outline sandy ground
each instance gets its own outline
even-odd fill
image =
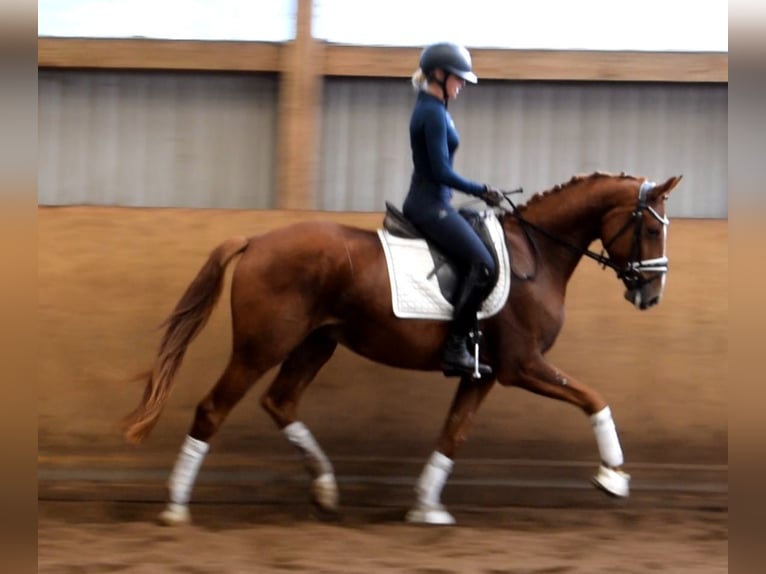
[[[427,527],[404,524],[401,509],[377,508],[346,508],[337,522],[319,522],[305,505],[255,506],[236,504],[194,505],[194,525],[170,528],[152,523],[161,505],[130,502],[41,502],[39,506],[38,556],[39,572],[47,574],[104,573],[249,573],[274,572],[337,573],[408,572],[422,574],[476,573],[489,574],[619,573],[623,574],[653,572],[706,574],[728,572],[728,512],[725,506],[694,506],[661,508],[646,504],[635,507],[619,505],[608,508],[492,508],[452,507],[460,525],[452,527]]]

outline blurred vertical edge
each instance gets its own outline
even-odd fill
[[[763,151],[766,147],[766,119],[763,112],[766,81],[766,14],[761,3],[737,0],[729,3],[730,62],[731,89],[729,93],[729,179],[731,279],[729,335],[730,341],[729,377],[731,384],[729,407],[729,453],[732,460],[732,528],[736,534],[731,560],[737,572],[756,572],[755,564],[762,563],[766,557],[762,544],[764,503],[761,494],[761,473],[765,465],[764,444],[765,429],[763,411],[766,394],[759,355],[763,353],[762,344],[766,307],[763,296],[766,279],[763,250],[766,244],[764,179]]]
[[[0,138],[0,297],[0,364],[2,368],[2,415],[0,419],[0,432],[3,437],[3,467],[0,505],[0,571],[24,573],[37,571],[36,498],[36,458],[37,444],[35,335],[36,331],[36,241],[37,45],[37,4],[27,1],[7,0],[0,5]]]

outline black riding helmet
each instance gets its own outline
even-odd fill
[[[435,69],[440,68],[447,72],[463,79],[473,84],[477,83],[478,79],[472,70],[472,63],[470,54],[465,47],[453,43],[445,42],[428,45],[422,52],[420,58],[420,67],[426,77],[431,78]]]

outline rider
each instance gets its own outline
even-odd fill
[[[483,299],[488,295],[495,269],[493,257],[471,226],[450,204],[453,189],[478,197],[491,206],[498,206],[503,198],[502,193],[493,187],[468,180],[456,173],[452,166],[454,154],[459,144],[459,135],[447,110],[449,99],[455,99],[466,82],[477,83],[477,76],[473,73],[470,54],[465,48],[456,44],[443,42],[428,46],[421,52],[419,68],[412,76],[412,84],[418,92],[410,123],[410,139],[414,168],[409,190],[403,205],[403,213],[411,221],[457,266],[462,279],[455,303],[452,321],[442,358],[442,370],[473,373],[474,359],[467,349],[468,337]],[[482,374],[492,373],[489,366],[481,364],[479,368]]]

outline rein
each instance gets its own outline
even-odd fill
[[[641,243],[640,238],[643,225],[642,213],[646,210],[665,227],[670,224],[668,218],[662,216],[647,203],[646,199],[647,193],[653,189],[656,183],[645,181],[640,186],[637,204],[629,219],[609,241],[603,244],[601,253],[597,253],[586,248],[582,248],[568,241],[557,236],[523,218],[518,212],[516,204],[511,200],[510,195],[524,193],[522,188],[502,193],[512,210],[501,208],[505,214],[513,216],[521,225],[536,254],[540,253],[536,243],[529,233],[530,229],[561,245],[566,247],[582,256],[585,256],[597,262],[604,268],[608,267],[614,271],[619,279],[623,281],[628,288],[637,289],[657,279],[668,270],[668,261],[666,256],[648,260],[641,260]],[[626,266],[622,267],[611,261],[609,257],[604,255],[605,250],[617,239],[631,227],[633,225],[633,240],[632,257]],[[641,272],[653,272],[658,273],[648,280],[642,276]]]

